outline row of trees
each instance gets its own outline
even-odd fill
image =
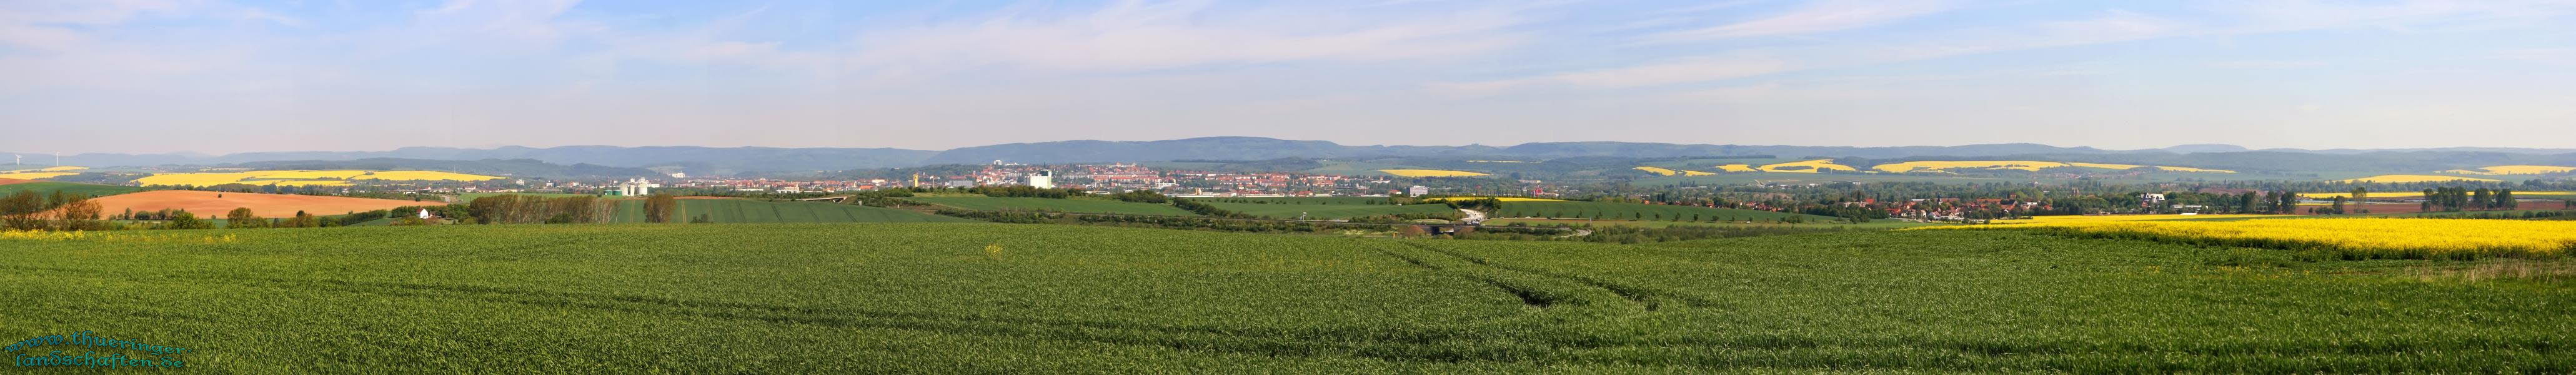
[[[2512,189],[2502,189],[2492,190],[2485,188],[2470,190],[2464,187],[2440,187],[2422,190],[2425,200],[2422,204],[2422,211],[2432,211],[2437,207],[2444,211],[2461,211],[2465,209],[2491,210],[2498,209],[2515,209],[2519,207],[2519,201],[2514,197]]]
[[[680,204],[675,196],[659,194],[648,196],[643,205],[646,222],[651,223],[667,223],[672,222],[680,217],[679,208]]]
[[[227,213],[226,217],[227,223],[226,227],[236,229],[275,228],[307,228],[331,226],[337,226],[340,222],[323,220],[304,211],[297,211],[291,218],[275,219],[266,219],[256,216],[254,212],[247,208],[235,208]]]
[[[1134,190],[1111,195],[1109,197],[1115,200],[1132,202],[1151,203],[1160,204],[1169,202],[1169,197],[1163,194],[1149,190]]]
[[[1207,203],[1174,197],[1167,199],[1174,207],[1212,217],[1237,218],[1252,218],[1256,216],[1223,209]]]
[[[1076,188],[1042,188],[1020,185],[1011,186],[982,186],[966,189],[970,192],[993,197],[1029,197],[1061,199],[1085,194],[1084,190]]]
[[[31,190],[25,190],[0,198],[0,227],[15,230],[108,230],[109,222],[100,220],[101,212],[100,204],[88,200],[87,196],[56,191],[49,195],[37,193]]]
[[[467,205],[468,211],[482,223],[492,224],[577,223],[594,223],[605,222],[613,213],[616,205],[602,204],[600,199],[591,196],[549,197],[521,195],[495,195],[473,199]],[[656,198],[668,198],[666,194],[646,198],[649,203]]]

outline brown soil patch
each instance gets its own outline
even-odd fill
[[[4,185],[20,183],[37,182],[33,180],[21,179],[4,178],[0,178],[0,185]]]
[[[439,202],[301,195],[193,191],[183,190],[159,190],[116,195],[91,199],[101,205],[103,213],[121,213],[128,209],[135,211],[151,211],[163,209],[181,209],[195,214],[201,218],[219,218],[236,208],[250,208],[258,217],[271,218],[292,217],[298,210],[314,215],[335,215],[408,206],[423,206],[444,204]]]

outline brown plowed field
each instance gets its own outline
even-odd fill
[[[130,208],[134,211],[150,211],[164,209],[183,209],[202,218],[220,217],[236,208],[250,208],[258,217],[271,218],[290,217],[299,210],[314,215],[334,215],[407,206],[425,206],[442,204],[438,202],[419,202],[403,200],[297,195],[193,191],[183,190],[161,190],[124,194],[91,199],[102,206],[102,212],[110,214],[121,213]]]

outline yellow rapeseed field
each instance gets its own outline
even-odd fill
[[[485,176],[448,172],[426,171],[376,171],[347,178],[349,179],[408,180],[437,180],[460,181],[475,181],[499,179],[504,177]]]
[[[2094,163],[2070,162],[2068,163],[2062,163],[2067,166],[2123,170],[2141,167],[2143,165],[2114,164],[2104,163]],[[2165,168],[2182,168],[2180,167],[2162,167]]]
[[[1805,161],[1764,165],[1757,168],[1763,172],[1810,173],[1819,173],[1826,170],[1857,171],[1859,169],[1843,165],[1832,163],[1832,159],[1818,159]],[[1796,168],[1794,169],[1783,169],[1785,168]]]
[[[0,170],[0,172],[75,172],[75,170],[90,170],[90,167],[70,167],[70,164],[62,164],[62,167],[8,167],[8,170]]]
[[[2088,222],[2144,221],[2184,219],[2252,218],[2279,217],[2292,217],[2297,215],[2232,214],[2210,214],[2194,215],[2172,214],[2152,214],[2150,215],[2074,215],[2036,216],[2031,219],[2009,220],[1995,220],[1994,223],[2003,224],[2026,223],[2055,223]]]
[[[1522,161],[1500,160],[1468,160],[1468,162],[1487,163],[1537,163],[1530,161]]]
[[[2031,161],[1915,161],[1877,165],[1872,168],[1880,171],[1901,173],[1908,172],[1932,172],[1958,168],[1989,169],[2013,169],[2029,171],[2035,171],[2045,168],[2070,167],[2078,167],[2120,170],[2132,169],[2146,166],[2137,165],[2098,163]],[[2168,171],[2187,172],[2236,173],[2235,171],[2184,167],[2157,166]]]
[[[2044,168],[2069,166],[2064,163],[2032,161],[1915,161],[1876,165],[1873,169],[1888,172],[1895,172],[1936,171],[1955,168],[2000,169],[2015,169],[2033,171]]]
[[[1724,172],[1759,172],[1759,170],[1747,164],[1728,164],[1716,166],[1716,168]]]
[[[2381,200],[2413,198],[2418,199],[2424,197],[2420,191],[2370,191],[2367,196],[2375,201]],[[2563,198],[2562,196],[2576,195],[2576,191],[2517,191],[2512,192],[2516,197],[2537,197],[2553,199]],[[2341,197],[2349,198],[2350,193],[2297,193],[2302,199],[2323,200]]]
[[[234,183],[240,183],[244,180],[256,177],[257,173],[249,172],[231,172],[229,173],[160,173],[138,179],[134,182],[144,185],[183,185],[206,186]]]
[[[1659,175],[1666,176],[1682,175],[1685,176],[1702,176],[1715,175],[1716,173],[1685,170],[1677,170],[1657,167],[1645,166],[1640,166],[1635,169]]]
[[[2455,169],[2442,171],[2444,173],[2475,175],[2505,175],[2563,173],[2576,171],[2576,167],[2528,165],[2506,165],[2504,166],[2495,166],[2483,167],[2478,170]]]
[[[29,179],[27,180],[42,179],[77,174],[70,172],[19,172],[17,173],[0,173],[0,178],[15,179]]]
[[[2205,244],[2287,249],[2333,249],[2347,254],[2378,258],[2470,258],[2488,256],[2555,257],[2576,249],[2576,221],[2493,220],[2483,219],[2330,218],[2305,219],[2222,221],[2120,221],[2002,224],[1942,227],[1925,227],[1913,229],[2026,229],[2120,238],[2139,238]]]
[[[144,243],[169,242],[218,243],[229,243],[239,241],[235,234],[211,235],[188,235],[132,234],[135,232],[71,231],[14,230],[0,229],[0,240],[51,241],[139,242]]]
[[[1441,170],[1413,169],[1387,169],[1378,171],[1402,177],[1472,177],[1487,176],[1490,174],[1472,172]]]
[[[2451,176],[2425,175],[2381,175],[2377,176],[2351,179],[2337,180],[2333,182],[2354,183],[2403,183],[2426,182],[2467,181],[2478,182],[2503,182],[2500,180]]]
[[[1488,198],[1495,199],[1502,202],[1563,202],[1564,200],[1538,198],[1518,197],[1442,197],[1438,198],[1428,198],[1421,200],[1424,202],[1440,202],[1452,199],[1484,199]]]
[[[209,173],[163,173],[137,179],[137,183],[144,185],[182,185],[207,186],[238,183],[243,184],[296,186],[311,185],[336,186],[347,185],[349,180],[456,181],[478,181],[504,178],[448,172],[418,171],[313,170],[283,170],[276,171],[221,172]]]
[[[2166,166],[2157,166],[2157,168],[2167,171],[2176,172],[2211,173],[2238,173],[2232,170],[2210,169],[2186,167]],[[2083,163],[2072,163],[2075,164],[2085,164]]]
[[[288,186],[347,186],[351,183],[346,180],[275,180],[273,181],[263,181],[265,185]]]

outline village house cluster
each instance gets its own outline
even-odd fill
[[[625,179],[605,181],[549,181],[530,184],[522,179],[514,184],[465,184],[420,190],[424,193],[526,192],[531,193],[604,193],[613,194],[675,188],[715,191],[798,194],[909,188],[962,188],[984,186],[1031,186],[1047,188],[1073,188],[1102,193],[1148,190],[1176,196],[1379,196],[1408,193],[1423,194],[1422,187],[1399,184],[1392,177],[1276,172],[1227,172],[1184,170],[1160,170],[1138,164],[1121,163],[1057,165],[1034,165],[996,162],[965,173],[920,173],[853,179],[807,179],[733,178],[672,174],[666,179]]]

